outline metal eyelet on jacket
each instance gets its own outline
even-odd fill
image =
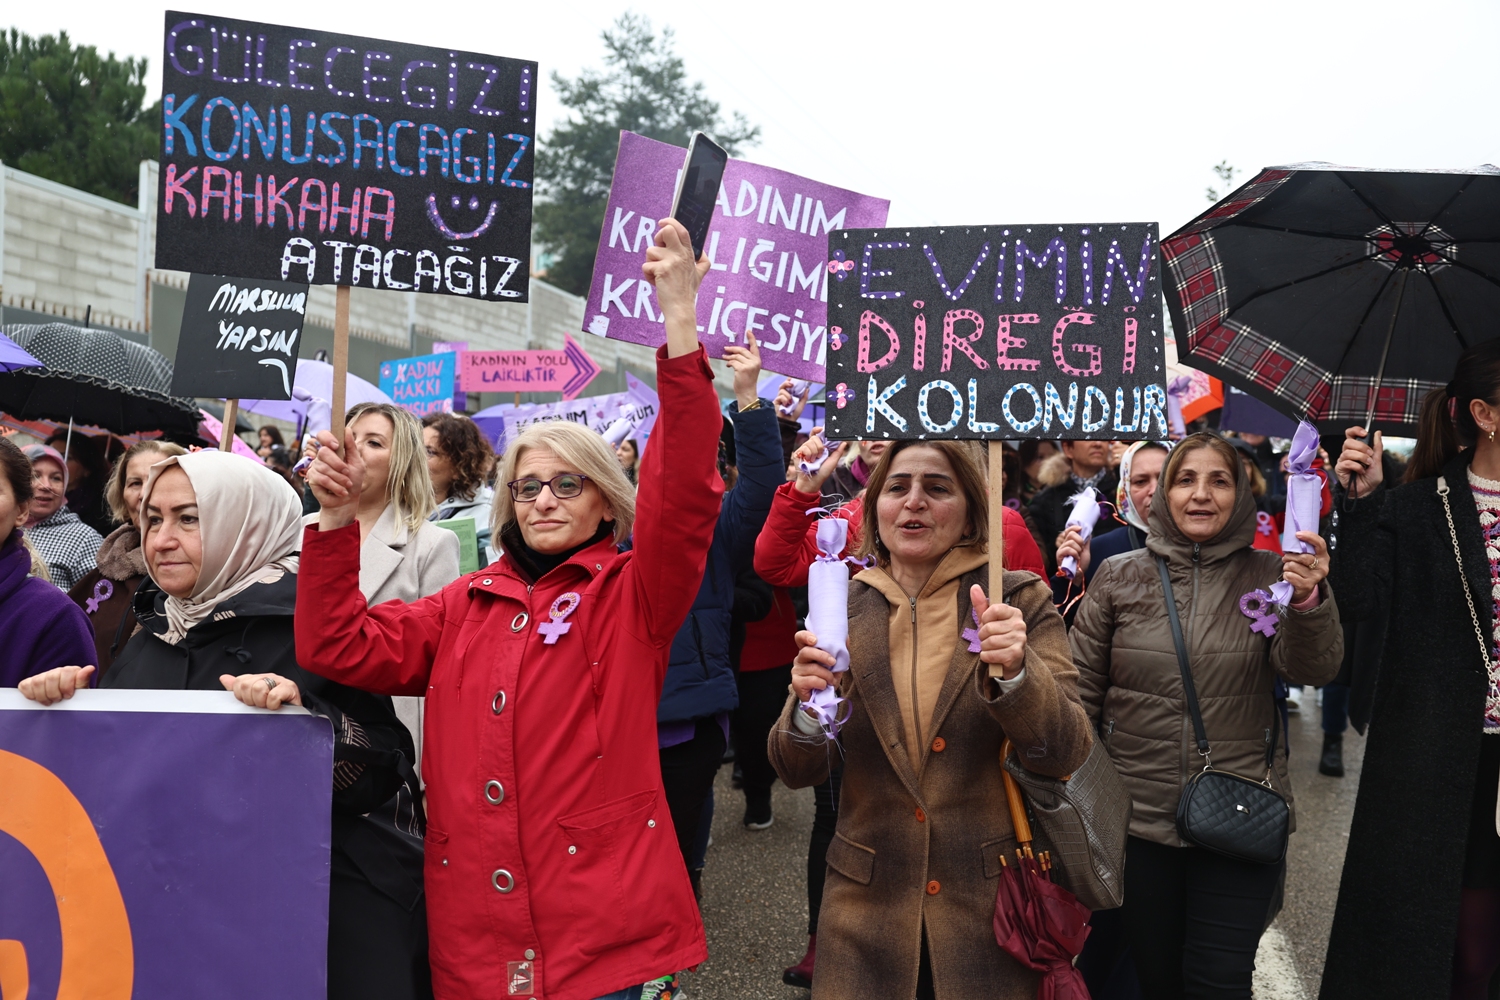
[[[515,885],[515,881],[511,873],[504,869],[497,869],[492,875],[492,884],[497,891],[503,894],[507,894],[511,892]],[[505,883],[502,887],[501,880],[503,879]]]
[[[518,632],[525,627],[529,620],[529,614],[523,611],[517,614],[511,623],[510,627],[512,632]]]
[[[492,700],[492,713],[499,716],[503,711],[506,705],[506,695],[504,691],[500,689],[496,694]]]
[[[485,784],[484,794],[486,799],[490,804],[495,805],[501,804],[504,800],[505,794],[503,787],[499,781],[495,780],[491,780]]]

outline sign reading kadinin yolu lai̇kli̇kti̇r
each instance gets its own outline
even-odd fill
[[[186,396],[290,400],[291,384],[295,377],[309,285],[194,274],[190,275],[171,385],[173,395]]]
[[[1070,439],[1167,438],[1168,431],[1158,276],[1158,226],[1145,224],[932,227],[849,230],[829,234],[831,259],[843,265],[829,286],[828,425],[830,438]]]
[[[534,62],[278,25],[170,11],[166,13],[162,85],[164,121],[159,189],[156,267],[208,273],[450,294],[492,301],[527,301],[529,268],[536,71]]]

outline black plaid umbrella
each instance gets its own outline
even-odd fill
[[[0,409],[20,419],[47,419],[97,425],[120,435],[160,429],[167,437],[196,442],[196,428],[201,416],[194,401],[171,395],[172,364],[162,354],[108,331],[87,329],[64,323],[10,325],[4,328],[5,334],[44,364],[44,368],[31,368],[0,374]]]
[[[1500,169],[1487,165],[1467,171],[1373,171],[1312,163],[1267,169],[1161,243],[1166,297],[1183,360],[1285,412],[1305,418],[1332,434],[1357,421],[1394,434],[1414,434],[1423,396],[1450,381],[1459,354],[1474,343],[1500,335]]]

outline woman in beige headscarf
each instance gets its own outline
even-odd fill
[[[102,687],[183,690],[231,690],[242,702],[271,710],[290,703],[331,719],[335,731],[332,878],[328,972],[329,997],[429,998],[420,844],[393,822],[398,789],[406,804],[404,823],[420,831],[413,803],[410,733],[398,722],[387,698],[358,691],[303,671],[296,661],[293,630],[301,506],[291,486],[266,467],[228,453],[208,451],[172,457],[154,466],[142,494],[139,525],[149,580],[139,587],[132,607],[140,625],[104,679]],[[94,667],[68,666],[29,678],[20,686],[23,695],[48,705],[86,688]]]

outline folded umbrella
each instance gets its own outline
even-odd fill
[[[1500,334],[1493,318],[1500,313],[1500,168],[1486,165],[1466,171],[1377,171],[1310,163],[1267,169],[1161,243],[1165,294],[1183,360],[1290,414],[1335,432],[1356,421],[1401,436],[1413,434],[1424,395],[1449,381],[1459,355],[1469,346]]]
[[[19,347],[45,365],[0,373],[0,409],[22,420],[41,418],[95,425],[119,434],[158,430],[172,439],[195,442],[199,413],[194,401],[171,395],[172,364],[158,352],[106,330],[88,329],[60,322],[6,326],[5,333]]]

